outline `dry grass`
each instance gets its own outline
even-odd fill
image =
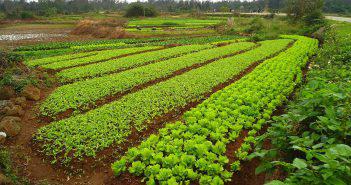
[[[97,38],[127,38],[134,37],[134,36],[126,32],[124,28],[126,26],[127,22],[126,20],[104,19],[106,20],[84,20],[80,21],[77,25],[71,32],[71,34],[78,35],[90,35]]]

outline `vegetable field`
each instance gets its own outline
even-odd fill
[[[253,42],[237,36],[222,36],[183,38],[170,38],[124,39],[84,43],[74,42],[47,44],[17,48],[17,52],[26,54],[25,65],[30,68],[46,71],[56,79],[57,84],[38,105],[38,117],[44,124],[39,127],[32,137],[33,146],[42,156],[53,164],[73,168],[78,164],[93,165],[91,161],[99,161],[105,170],[111,171],[116,182],[135,182],[139,184],[223,184],[231,182],[233,174],[240,170],[256,143],[257,137],[278,107],[286,103],[287,98],[302,81],[303,77],[302,71],[310,58],[318,49],[318,41],[307,37],[292,35],[281,35],[279,39]],[[131,21],[129,26],[138,25],[151,25],[155,24],[153,19]],[[191,24],[204,26],[219,20],[204,20]],[[229,146],[236,142],[238,147],[233,151]],[[187,25],[187,22],[180,20],[179,25]],[[167,24],[167,19],[160,24]]]

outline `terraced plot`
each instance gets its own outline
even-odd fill
[[[97,152],[113,144],[118,144],[124,141],[131,131],[131,127],[135,127],[139,132],[147,127],[152,121],[156,117],[185,106],[190,103],[198,101],[204,98],[206,93],[210,93],[215,87],[233,78],[245,69],[257,62],[261,61],[279,52],[288,46],[292,40],[286,39],[281,40],[267,41],[260,42],[261,46],[244,53],[215,61],[209,64],[164,81],[131,94],[128,94],[120,99],[88,112],[87,113],[52,123],[39,129],[34,139],[43,143],[42,147],[44,152],[48,155],[55,157],[59,154],[63,154],[64,161],[68,162],[72,158],[67,154],[73,154],[73,157],[78,158],[85,156],[95,156]]]
[[[295,85],[301,82],[302,76],[301,68],[305,65],[308,59],[318,48],[318,42],[312,39],[298,36],[290,37],[298,40],[291,48],[275,57],[266,61],[249,74],[233,84],[216,93],[195,108],[185,113],[183,117],[184,124],[180,122],[168,124],[165,128],[159,130],[159,134],[151,136],[137,147],[129,149],[126,155],[112,165],[115,175],[119,175],[127,170],[134,175],[145,177],[147,184],[169,184],[188,183],[197,181],[201,184],[222,184],[231,180],[232,173],[224,169],[231,163],[231,171],[236,171],[240,169],[240,160],[245,160],[252,144],[255,144],[255,136],[262,126],[270,117],[275,108],[283,103],[288,95],[293,92]],[[226,155],[227,145],[237,139],[243,129],[249,130],[248,135],[239,149],[235,154],[236,161],[230,161]]]
[[[184,70],[188,67],[196,65],[200,66],[200,65],[212,60],[247,49],[248,49],[256,45],[253,43],[244,42],[240,43],[237,43],[222,47],[208,49],[163,61],[161,62],[155,63],[123,72],[78,82],[62,86],[55,90],[44,102],[41,107],[42,114],[47,115],[54,115],[60,112],[63,112],[69,109],[77,109],[80,107],[87,106],[93,104],[98,100],[104,97],[118,93],[124,92],[138,85],[160,78],[166,77],[179,70]],[[205,48],[206,46],[200,47],[194,45],[184,47],[185,50],[190,51],[197,49]]]
[[[56,74],[62,82],[68,82],[78,80],[85,78],[99,76],[110,73],[117,72],[118,70],[122,70],[143,65],[162,60],[193,52],[212,47],[214,47],[210,45],[187,45],[183,46],[170,48],[159,51],[154,51],[126,57],[114,60],[110,60],[103,63],[93,64],[64,70]]]
[[[203,44],[221,41],[230,40],[241,38],[241,36],[235,35],[227,35],[223,36],[216,36],[194,37],[168,37],[136,39],[122,39],[102,40],[98,40],[79,42],[52,42],[47,44],[43,44],[24,46],[15,49],[16,52],[25,56],[26,59],[35,59],[61,55],[70,55],[77,52],[84,51],[97,50],[119,48],[131,47],[142,46],[161,46],[179,44]]]
[[[87,57],[61,61],[56,62],[43,65],[39,65],[43,68],[56,70],[64,68],[71,67],[79,65],[92,63],[110,59],[114,57],[123,56],[121,55],[131,54],[139,52],[151,50],[156,49],[161,49],[161,47],[157,46],[144,46],[146,47],[142,47],[126,48],[122,49],[106,50],[100,51],[95,55]]]
[[[40,105],[40,120],[55,120],[39,128],[33,137],[35,148],[50,158],[52,163],[60,163],[66,165],[73,165],[90,161],[91,157],[110,166],[112,156],[116,155],[116,160],[111,167],[116,177],[128,171],[128,178],[132,178],[131,174],[144,178],[147,184],[222,184],[231,180],[233,172],[239,170],[242,161],[247,159],[249,152],[256,143],[257,133],[271,116],[276,107],[287,101],[287,97],[301,81],[302,77],[301,69],[318,47],[318,42],[310,38],[299,36],[281,36],[281,39],[252,42],[248,42],[241,38],[233,37],[224,38],[218,37],[179,39],[150,39],[149,44],[145,41],[132,39],[123,39],[119,41],[105,41],[82,44],[67,43],[38,46],[39,53],[45,50],[75,50],[74,54],[57,56],[25,61],[29,67],[39,67],[50,70],[61,83]],[[228,151],[230,144],[239,141],[238,150]],[[126,176],[113,179],[124,182]],[[26,52],[30,52],[30,48],[21,48]],[[168,46],[177,41],[180,45]]]
[[[51,57],[41,58],[42,59],[29,60],[25,62],[25,64],[31,67],[34,67],[48,64],[58,62],[67,61],[80,58],[96,55],[99,52],[93,51],[92,52],[78,53],[67,55],[63,55]]]

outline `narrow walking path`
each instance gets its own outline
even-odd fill
[[[351,18],[349,17],[344,17],[330,16],[326,16],[326,19],[338,21],[346,22],[350,22],[351,24]]]

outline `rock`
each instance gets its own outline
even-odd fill
[[[3,144],[6,140],[6,136],[7,136],[5,132],[0,132],[0,144]]]
[[[4,109],[6,107],[12,107],[14,105],[12,101],[8,100],[0,100],[0,109]]]
[[[3,174],[0,172],[0,185],[12,185],[13,184],[11,180]]]
[[[4,117],[0,123],[0,131],[2,131],[6,133],[9,137],[12,137],[17,136],[21,129],[21,124],[20,126],[21,120],[19,117],[7,116],[8,117]]]
[[[11,116],[20,116],[24,114],[24,112],[21,106],[19,105],[15,105],[12,101],[8,100],[4,100],[0,101],[0,115]],[[13,99],[12,99],[13,101],[15,100]]]
[[[10,86],[4,86],[0,88],[0,100],[7,100],[16,96],[16,93],[14,89]]]
[[[19,105],[23,108],[27,107],[26,106],[26,97],[18,97],[14,99],[14,103],[17,105]]]
[[[4,108],[5,112],[5,115],[10,116],[20,116],[24,114],[24,112],[21,106],[17,105],[12,105],[14,106],[10,107],[9,106]]]
[[[25,87],[22,92],[22,95],[26,98],[30,100],[34,100],[36,101],[40,99],[40,90],[32,85],[29,85]]]
[[[4,115],[6,114],[6,110],[4,109],[7,107],[11,107],[15,105],[9,100],[0,100],[0,115]]]

